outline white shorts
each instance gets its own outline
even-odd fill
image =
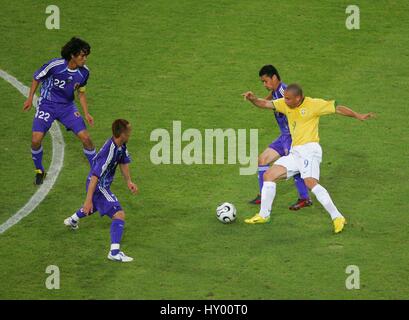
[[[284,166],[287,170],[287,179],[288,179],[299,173],[303,179],[311,177],[319,181],[320,169],[320,164],[322,160],[322,149],[318,142],[313,142],[302,145],[292,147],[288,156],[285,156],[278,159],[274,164]]]

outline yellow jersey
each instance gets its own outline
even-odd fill
[[[277,111],[286,115],[288,120],[290,131],[292,138],[292,146],[301,145],[312,142],[319,142],[319,135],[318,128],[320,116],[335,113],[335,108],[336,104],[334,100],[326,101],[327,100],[305,97],[301,105],[295,108],[291,108],[285,103],[284,98],[277,99],[272,101],[274,106]]]

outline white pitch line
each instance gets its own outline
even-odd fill
[[[49,130],[52,141],[52,157],[50,166],[46,178],[43,183],[25,205],[5,222],[0,225],[0,234],[3,233],[22,219],[30,214],[45,198],[54,185],[63,166],[64,152],[64,140],[60,129],[57,123],[55,121]],[[16,88],[23,96],[28,97],[29,88],[23,84],[14,77],[10,75],[6,72],[0,69],[0,77],[2,78]],[[34,100],[34,105],[37,105],[37,98],[35,95]]]

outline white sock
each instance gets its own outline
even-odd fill
[[[318,184],[313,188],[311,190],[315,195],[317,199],[330,215],[332,219],[333,220],[338,217],[342,217],[342,215],[338,210],[332,200],[329,194],[325,188]]]
[[[77,214],[78,213],[74,213],[71,217],[71,219],[75,221],[76,222],[78,222],[80,219]]]
[[[110,249],[110,251],[116,250],[120,250],[120,244],[118,243],[112,243]]]
[[[265,181],[263,185],[261,196],[261,202],[259,215],[264,218],[270,217],[272,204],[275,197],[276,191],[276,183],[271,181]]]

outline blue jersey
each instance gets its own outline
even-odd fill
[[[78,88],[86,86],[89,75],[89,70],[85,65],[74,70],[68,69],[68,62],[62,58],[57,58],[49,61],[36,71],[33,76],[34,80],[41,82],[40,99],[40,104],[43,99],[53,103],[68,104],[74,102],[74,93]]]
[[[109,138],[93,159],[91,168],[90,172],[88,176],[88,180],[90,180],[92,176],[98,177],[98,187],[105,188],[103,189],[109,188],[114,178],[116,168],[118,164],[126,164],[131,162],[131,159],[125,144],[119,147],[114,142],[113,138]]]
[[[290,135],[290,132],[287,118],[284,114],[274,111],[275,118],[280,129],[281,134],[284,135]],[[272,91],[272,96],[273,100],[281,98],[283,98],[284,94],[284,91],[287,87],[287,85],[281,82],[278,87],[273,93]]]

